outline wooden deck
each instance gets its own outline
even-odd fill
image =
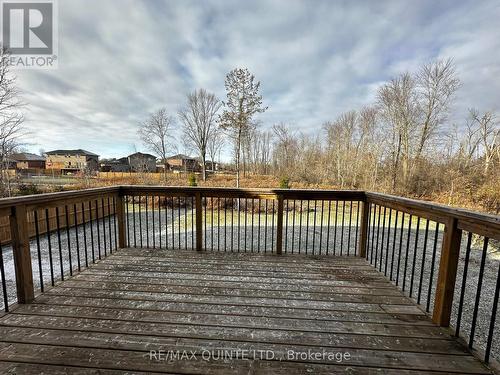
[[[227,253],[133,249],[123,249],[40,295],[32,304],[18,306],[0,319],[0,373],[97,373],[102,374],[154,372],[162,373],[265,374],[390,373],[394,374],[440,372],[473,373],[489,373],[488,369],[443,329],[434,325],[422,311],[360,257],[318,257],[286,255]],[[187,355],[172,359],[170,350],[183,354]]]

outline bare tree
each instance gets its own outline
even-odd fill
[[[22,140],[27,134],[23,126],[24,117],[21,111],[23,104],[20,99],[19,91],[16,86],[16,78],[10,71],[8,62],[10,54],[0,46],[0,172],[1,170],[0,182],[1,194],[10,196],[12,194],[11,183],[11,177],[8,170],[12,163],[10,156],[19,149],[22,144]]]
[[[234,148],[236,171],[237,174],[236,181],[237,188],[240,184],[240,159],[243,139],[247,135],[252,123],[252,119],[255,114],[264,112],[267,108],[262,106],[262,96],[259,94],[260,82],[254,82],[255,77],[246,69],[234,69],[226,75],[225,86],[227,93],[227,101],[223,103],[224,107],[224,111],[219,118],[219,122],[222,128],[228,132],[234,142]]]
[[[168,166],[167,159],[167,150],[172,146],[170,141],[172,138],[171,130],[174,121],[172,117],[168,115],[167,110],[163,108],[150,115],[149,119],[142,123],[138,131],[139,136],[146,147],[157,156],[159,157],[164,166],[164,182],[167,178],[167,170]]]
[[[478,138],[476,145],[480,145],[482,149],[484,161],[484,174],[488,173],[492,166],[494,159],[499,147],[498,142],[500,138],[500,123],[493,112],[486,112],[481,115],[477,109],[470,109],[470,116],[476,125]]]
[[[223,131],[217,126],[213,129],[211,137],[208,139],[207,150],[209,156],[211,160],[211,168],[212,172],[215,172],[215,161],[218,155],[224,146],[225,143]]]
[[[204,89],[199,89],[187,95],[187,103],[185,107],[179,111],[179,115],[180,119],[183,124],[183,131],[186,143],[197,150],[201,159],[202,167],[202,178],[206,181],[206,158],[208,143],[213,135],[216,124],[216,115],[222,104],[214,94],[208,92]]]
[[[437,133],[440,127],[446,119],[451,101],[453,96],[460,84],[455,71],[454,65],[452,59],[440,60],[423,66],[416,76],[416,81],[419,98],[419,105],[421,113],[421,123],[419,133],[420,133],[415,157],[417,161],[421,158],[424,149],[429,142]]]

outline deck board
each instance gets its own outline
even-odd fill
[[[444,329],[435,326],[421,310],[362,259],[354,257],[325,257],[315,256],[174,251],[150,249],[123,249],[42,294],[31,304],[18,306],[10,313],[0,318],[0,372],[22,374],[39,373],[38,368],[47,373],[97,373],[110,374],[131,373],[267,374],[334,373],[377,373],[410,374],[440,372],[455,373],[491,373]],[[175,359],[170,361],[150,359],[150,350],[184,350],[195,353],[196,360]],[[341,361],[323,354],[316,358],[310,356],[291,358],[290,351],[301,353],[349,353],[349,358]],[[230,360],[204,360],[201,354],[210,352],[220,355],[220,349],[233,349]],[[275,358],[253,359],[261,353],[267,353]]]

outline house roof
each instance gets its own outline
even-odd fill
[[[167,160],[175,159],[188,160],[197,160],[193,157],[192,157],[182,154],[176,154],[178,155],[174,155],[167,158]]]
[[[16,153],[12,155],[11,154],[11,159],[18,161],[45,161],[46,159],[45,157],[30,153]]]
[[[156,156],[155,156],[151,154],[139,152],[135,152],[137,153],[134,153],[128,156],[128,158],[135,156],[140,156],[150,158],[154,158],[156,161]]]
[[[96,156],[100,156],[96,154],[82,149],[75,149],[73,150],[55,150],[47,152],[45,153],[48,155],[77,155]]]

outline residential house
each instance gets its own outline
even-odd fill
[[[127,157],[128,164],[131,170],[135,172],[156,172],[156,157],[150,154],[138,152],[132,154]]]
[[[103,160],[100,164],[100,169],[98,169],[102,172],[130,172],[131,169],[127,157],[124,157],[119,159],[113,158],[114,159]]]
[[[85,172],[98,170],[98,155],[82,149],[78,149],[74,150],[57,150],[46,152],[46,169],[57,170],[63,174]]]
[[[200,164],[196,158],[190,157],[183,154],[178,154],[167,158],[167,162],[171,171],[178,172],[197,172],[201,170]]]
[[[30,153],[16,153],[11,155],[11,159],[16,160],[16,169],[27,172],[34,172],[36,173],[40,171],[45,169],[45,165],[46,159],[45,157]]]

